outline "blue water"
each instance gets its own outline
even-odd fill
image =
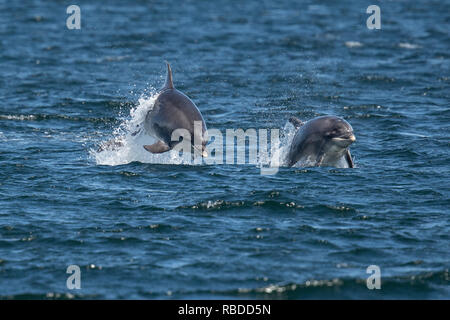
[[[0,298],[182,299],[187,298],[339,299],[450,298],[450,196],[450,35],[450,1],[233,1],[76,1],[81,9],[81,30],[68,30],[65,1],[0,1]],[[209,128],[279,128],[283,134],[289,134],[288,118],[293,115],[305,120],[328,113],[343,117],[353,126],[357,140],[351,147],[356,169],[312,168],[281,168],[276,175],[261,175],[257,164],[194,165],[180,164],[167,156],[155,157],[143,150],[141,141],[129,139],[130,125],[135,125],[165,80],[165,59],[173,65],[175,86],[190,96],[200,109]],[[381,30],[368,30],[366,8],[373,3],[381,7]],[[67,266],[74,264],[81,267],[81,290],[66,288]],[[366,286],[368,265],[381,267],[381,290],[369,290]],[[103,142],[128,135],[125,147],[114,151],[96,152]]]

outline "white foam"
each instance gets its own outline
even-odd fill
[[[143,96],[139,99],[136,107],[130,110],[129,118],[124,120],[113,132],[113,139],[102,142],[100,146],[103,150],[99,151],[91,148],[90,152],[98,165],[108,165],[113,166],[126,164],[136,161],[144,163],[165,164],[189,164],[191,163],[173,151],[161,154],[152,154],[146,151],[143,146],[155,143],[156,139],[147,134],[143,126],[146,115],[153,107],[158,94],[154,92],[149,96]],[[141,129],[137,135],[132,134]]]
[[[397,45],[401,48],[410,49],[415,49],[420,48],[420,46],[415,44],[407,43],[399,43],[399,45]]]
[[[283,166],[287,166],[286,156],[288,152],[293,139],[297,130],[290,122],[287,122],[281,131],[280,142],[279,146],[273,151],[275,151],[270,157],[270,166],[274,167],[278,166],[282,167]],[[260,163],[264,164],[266,163],[265,159],[260,159]]]
[[[362,47],[364,45],[360,42],[356,41],[346,41],[345,44],[348,48]]]
[[[9,120],[17,120],[21,121],[32,120],[36,120],[36,115],[0,115],[0,119]]]

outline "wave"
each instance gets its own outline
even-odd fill
[[[257,200],[253,201],[243,200],[228,201],[226,200],[219,199],[215,200],[210,200],[188,205],[180,206],[176,208],[176,210],[183,209],[189,209],[201,211],[216,211],[227,210],[232,208],[237,209],[256,208],[272,210],[275,212],[279,212],[279,210],[299,209],[304,210],[307,212],[320,212],[322,215],[328,213],[334,215],[354,215],[358,214],[358,210],[352,207],[342,204],[322,204],[308,205],[300,203],[297,201],[287,199],[283,201],[269,200]]]
[[[239,279],[240,282],[254,283],[247,285],[231,284],[219,289],[205,288],[192,289],[182,288],[173,289],[169,291],[161,288],[153,290],[149,289],[145,284],[139,285],[135,288],[134,294],[141,298],[190,299],[205,298],[250,299],[420,299],[429,298],[430,294],[434,294],[435,299],[447,299],[449,292],[450,274],[448,268],[381,277],[381,288],[377,290],[368,290],[367,285],[367,276],[364,272],[361,276],[326,277],[322,278],[318,277],[306,278],[300,281],[277,281],[268,277],[262,277]],[[89,290],[82,293],[52,292],[28,292],[4,293],[0,295],[0,300],[11,299],[105,299],[112,293],[100,288],[99,290]],[[85,267],[107,273],[113,270],[92,264]]]
[[[401,42],[403,43],[399,43],[398,45],[400,48],[409,49],[415,49],[420,48],[422,47],[418,45],[405,42]]]
[[[450,280],[449,275],[449,269],[438,271],[428,272],[412,275],[385,277],[381,277],[381,290],[369,290],[366,285],[366,279],[353,278],[313,279],[307,280],[303,283],[271,284],[267,286],[256,288],[242,288],[229,292],[229,293],[238,297],[243,295],[262,296],[266,298],[293,299],[302,299],[307,298],[314,299],[318,298],[325,299],[342,299],[349,298],[353,299],[373,297],[374,298],[383,298],[386,291],[397,296],[391,298],[407,299],[408,298],[412,299],[414,294],[418,297],[423,296],[427,296],[427,292],[434,290],[434,286],[448,286]],[[410,291],[414,288],[413,292]]]
[[[78,299],[76,300],[83,299],[99,299],[101,295],[93,294],[77,294],[58,292],[50,292],[46,293],[24,293],[8,295],[0,295],[0,300],[69,300]]]
[[[109,118],[105,117],[101,118],[89,117],[83,117],[66,115],[58,114],[0,114],[0,120],[24,121],[33,121],[56,120],[64,120],[78,122],[82,121],[98,123],[106,123],[115,121],[115,118]]]
[[[266,285],[253,287],[244,287],[228,289],[215,289],[183,290],[163,291],[159,290],[151,292],[139,290],[139,294],[145,297],[161,297],[173,299],[201,299],[218,297],[222,299],[340,299],[421,299],[428,298],[430,293],[435,291],[437,287],[440,292],[438,299],[448,299],[449,270],[445,269],[412,275],[382,277],[381,282],[381,288],[378,290],[368,290],[366,278],[347,277],[324,279],[310,279],[300,282],[271,283],[270,279],[266,278],[250,279],[268,283]]]
[[[351,48],[356,48],[361,47],[364,45],[360,42],[356,41],[346,41],[345,44],[346,47]]]
[[[189,209],[198,210],[217,211],[224,210],[232,208],[245,208],[256,207],[277,209],[288,208],[304,208],[304,206],[292,201],[277,202],[272,200],[266,201],[234,201],[218,200],[213,201],[209,201],[198,203],[193,205],[185,206],[181,206],[176,209]]]

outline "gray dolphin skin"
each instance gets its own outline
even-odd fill
[[[159,141],[152,145],[144,145],[144,148],[151,153],[162,153],[170,150],[181,141],[172,141],[171,137],[174,130],[179,129],[184,129],[188,130],[191,136],[190,142],[194,149],[204,157],[209,156],[206,150],[207,136],[207,131],[205,122],[199,110],[193,102],[184,94],[176,89],[173,84],[171,65],[167,62],[167,77],[164,85],[155,101],[153,109],[148,112],[145,120],[144,127],[148,133],[158,139]],[[194,130],[194,122],[198,122],[202,124],[201,133],[199,129]],[[196,141],[201,142],[201,145],[194,145]]]
[[[308,121],[304,123],[300,120],[294,117],[288,120],[299,130],[295,134],[286,158],[288,166],[292,166],[298,162],[302,163],[306,166],[326,166],[342,168],[353,168],[354,164],[350,152],[349,147],[356,139],[351,126],[348,122],[341,118],[334,116],[321,116]]]

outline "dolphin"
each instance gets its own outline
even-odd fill
[[[288,120],[298,129],[293,139],[286,157],[287,166],[292,166],[298,162],[306,166],[327,166],[343,168],[353,168],[354,164],[350,152],[349,147],[356,139],[351,126],[348,122],[341,118],[334,116],[321,116],[308,121],[304,123],[297,118],[292,117]]]
[[[191,99],[181,92],[176,89],[173,84],[172,71],[169,63],[167,61],[167,73],[166,80],[155,101],[153,108],[147,112],[144,124],[145,130],[159,141],[151,145],[144,145],[145,150],[151,153],[163,153],[172,149],[172,148],[181,141],[171,141],[172,133],[177,129],[186,129],[190,134],[190,142],[195,151],[199,152],[204,157],[209,156],[206,149],[207,137],[207,131],[205,122],[200,111]],[[201,128],[194,130],[194,122],[201,123]],[[199,141],[202,145],[197,145]]]

